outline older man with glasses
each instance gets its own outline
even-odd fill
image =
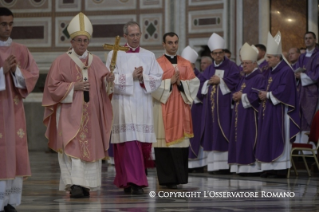
[[[203,139],[203,144],[202,144],[204,151],[208,152],[207,159],[207,171],[229,170],[228,159],[228,145],[230,138],[231,119],[232,109],[231,110],[232,98],[231,93],[234,91],[239,80],[239,70],[237,65],[226,57],[224,51],[223,52],[225,42],[223,38],[214,33],[210,38],[208,42],[208,45],[211,51],[211,55],[214,60],[213,64],[208,67],[199,77],[201,84],[197,96],[203,103],[202,124],[201,136]]]
[[[152,142],[156,142],[156,138],[154,133],[152,93],[161,85],[163,71],[157,62],[154,54],[146,49],[140,47],[140,39],[142,34],[138,22],[131,21],[124,25],[123,31],[129,50],[126,52],[121,51],[117,53],[117,60],[116,67],[114,71],[115,77],[112,104],[113,106],[114,116],[111,141],[114,146],[114,160],[116,172],[114,183],[118,188],[123,188],[125,193],[130,194],[144,194],[143,187],[148,186],[145,169],[152,166],[151,154]],[[107,59],[106,65],[109,67],[112,55],[112,50]]]
[[[255,173],[260,171],[257,165],[254,150],[257,134],[257,120],[259,104],[258,90],[265,90],[264,85],[264,78],[261,72],[258,68],[257,60],[258,52],[257,48],[253,45],[251,46],[246,42],[241,48],[240,54],[242,59],[242,64],[244,76],[240,80],[232,96],[234,107],[232,115],[231,130],[229,145],[228,163],[231,165],[231,172],[235,172],[240,174],[247,173]]]
[[[58,152],[58,159],[61,171],[60,186],[59,190],[65,190],[70,191],[70,198],[90,197],[90,191],[98,190],[101,185],[101,160],[107,156],[107,151],[109,147],[109,141],[113,116],[111,103],[106,91],[106,86],[111,84],[110,82],[114,81],[114,75],[110,73],[101,60],[96,56],[90,53],[87,49],[93,30],[90,20],[82,13],[80,13],[73,18],[69,24],[68,29],[71,39],[72,48],[64,54],[58,57],[53,63],[46,79],[42,103],[45,108],[44,123],[47,127],[46,136],[49,140],[49,147]]]

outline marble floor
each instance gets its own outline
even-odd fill
[[[113,181],[115,174],[114,166],[103,164],[102,189],[97,192],[92,192],[90,198],[76,199],[69,199],[69,193],[58,191],[59,177],[59,167],[56,154],[52,153],[48,154],[40,152],[30,152],[30,156],[32,172],[32,176],[24,182],[24,187],[22,200],[22,204],[16,208],[20,212],[51,212],[55,211],[66,212],[80,211],[91,212],[116,212],[127,211],[131,212],[158,211],[199,211],[203,212],[214,211],[300,211],[319,211],[319,197],[318,193],[319,185],[319,179],[318,174],[312,177],[308,177],[306,172],[300,172],[297,178],[293,172],[290,179],[277,179],[254,177],[242,177],[235,174],[220,175],[205,173],[191,173],[189,176],[189,183],[181,186],[176,190],[169,190],[158,185],[155,169],[149,169],[148,174],[149,187],[144,189],[145,194],[137,196],[124,194],[123,190],[117,188],[113,185]]]

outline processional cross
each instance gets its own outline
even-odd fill
[[[112,59],[111,58],[110,69],[110,70],[112,74],[114,70],[116,65],[117,53],[119,51],[128,51],[129,49],[129,47],[121,46],[119,44],[120,40],[120,36],[116,36],[115,40],[115,44],[114,45],[108,44],[104,44],[103,47],[106,50],[113,50]],[[110,90],[113,90],[113,85],[114,87],[113,81],[110,86],[108,88],[107,93],[110,93]]]
[[[117,52],[120,51],[128,51],[129,49],[129,47],[124,46],[120,46],[119,44],[120,40],[120,36],[116,36],[115,43],[114,45],[106,44],[103,45],[103,48],[106,50],[111,50],[109,51],[113,50],[112,58],[111,60],[110,67],[110,71],[113,72],[115,68],[117,56]]]

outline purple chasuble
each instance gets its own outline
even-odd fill
[[[242,91],[243,94],[247,94],[247,97],[251,106],[248,108],[244,108],[242,102],[235,103],[232,116],[231,131],[230,141],[229,144],[228,163],[233,164],[246,165],[254,163],[256,161],[255,156],[255,146],[257,139],[257,120],[260,103],[258,96],[258,92],[251,89],[254,88],[261,90],[265,90],[264,83],[265,79],[261,73],[259,69],[258,69],[246,77],[242,77],[242,78],[236,88],[235,92]]]
[[[203,105],[204,104],[200,103],[195,104],[194,101],[191,107],[191,112],[193,125],[193,129],[194,137],[192,138],[190,138],[190,143],[189,154],[188,158],[194,159],[198,157],[199,151],[201,144],[201,133],[200,135],[201,127],[201,122],[202,115]],[[201,71],[200,73],[195,67],[194,72],[197,78],[200,74],[201,76]]]
[[[231,107],[232,99],[232,93],[230,93],[223,95],[219,87],[221,85],[208,85],[208,93],[205,95],[201,94],[202,86],[203,88],[204,83],[208,80],[214,75],[216,70],[223,70],[224,74],[223,79],[229,90],[233,91],[240,79],[238,67],[235,63],[224,57],[224,60],[220,66],[216,67],[214,63],[211,65],[198,77],[200,81],[200,85],[198,93],[197,98],[203,102],[202,120],[201,127],[201,132],[202,144],[204,151],[228,151],[228,144],[230,136],[231,118],[232,111]]]
[[[263,75],[263,76],[267,76],[269,71],[269,66],[267,61],[265,60],[260,64],[259,63],[258,67]]]
[[[319,55],[319,49],[315,48],[311,56],[312,57],[306,57],[306,52],[300,56],[296,65],[296,69],[300,67],[306,69],[306,74],[313,80],[318,82],[316,83],[305,86],[302,86],[300,80],[297,87],[300,110],[301,118],[301,122],[300,131],[310,131],[311,123],[316,111],[318,102],[318,90],[319,68],[319,61],[318,63]]]
[[[289,128],[290,142],[294,142],[296,134],[299,132],[300,117],[299,116],[299,107],[297,99],[296,84],[294,74],[292,70],[286,62],[283,59],[273,72],[271,67],[266,79],[265,84],[266,90],[273,93],[271,94],[281,103],[274,105],[270,99],[267,99],[260,104],[258,116],[259,117],[258,124],[258,130],[256,150],[256,159],[262,162],[271,162],[276,160],[283,152],[285,144],[285,125],[284,121],[285,115],[285,106],[288,106],[288,114],[290,123]]]

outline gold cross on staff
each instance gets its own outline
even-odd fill
[[[110,71],[113,72],[115,68],[116,63],[117,53],[119,50],[122,51],[128,51],[129,49],[129,47],[121,46],[119,44],[120,40],[120,36],[116,36],[115,43],[114,45],[106,44],[103,45],[103,48],[107,50],[113,50],[112,58],[111,60],[110,67]]]

